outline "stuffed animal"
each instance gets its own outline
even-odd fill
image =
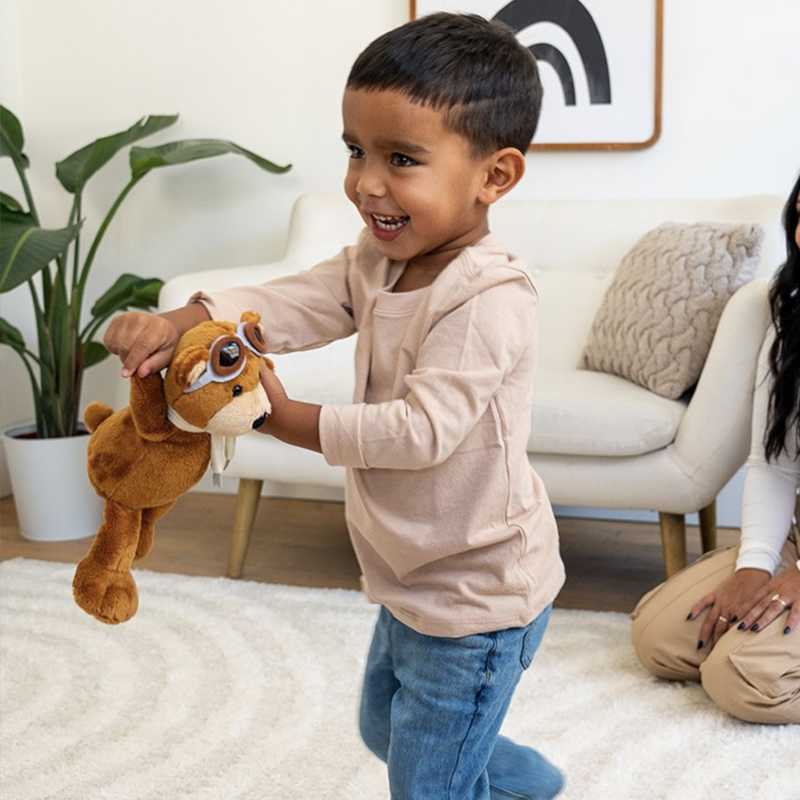
[[[116,624],[129,620],[138,608],[138,592],[130,569],[134,558],[143,558],[151,549],[156,521],[165,514],[179,497],[199,481],[210,464],[216,481],[232,456],[235,437],[262,426],[272,408],[260,380],[261,365],[274,366],[266,355],[266,343],[258,314],[245,311],[239,323],[208,321],[182,335],[163,379],[160,374],[131,378],[130,405],[115,413],[108,405],[94,401],[84,410],[85,423],[92,434],[88,446],[88,476],[97,493],[105,499],[104,517],[87,556],[79,563],[73,581],[73,595],[79,606],[102,622]]]

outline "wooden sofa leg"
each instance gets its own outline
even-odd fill
[[[668,578],[686,566],[687,562],[686,533],[685,516],[683,515],[664,512],[659,512],[659,520],[663,555],[666,573]]]
[[[699,511],[700,533],[703,553],[709,552],[717,547],[717,525],[716,500],[712,500],[710,504]]]
[[[241,478],[239,484],[238,497],[235,511],[228,566],[226,574],[228,578],[239,578],[242,573],[256,514],[260,499],[263,480]]]

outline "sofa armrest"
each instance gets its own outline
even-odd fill
[[[233,287],[259,285],[269,280],[296,273],[305,267],[293,259],[285,259],[269,263],[193,272],[182,274],[166,281],[159,294],[158,309],[161,313],[184,305],[195,292],[202,291],[210,293]]]
[[[768,284],[766,280],[754,280],[736,291],[727,304],[721,318],[701,376],[681,424],[675,442],[669,447],[669,454],[677,466],[702,485],[706,476],[718,475],[722,468],[731,478],[745,461],[749,448],[753,397],[758,355],[769,325]]]

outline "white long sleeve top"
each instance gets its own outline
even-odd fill
[[[765,436],[770,385],[770,372],[768,364],[768,350],[774,340],[774,329],[770,329],[760,354],[754,398],[751,449],[748,460],[743,497],[741,546],[735,569],[752,568],[765,570],[773,575],[780,562],[782,548],[790,531],[800,480],[800,465],[795,438],[790,430],[786,448],[778,458],[768,462],[765,455]]]

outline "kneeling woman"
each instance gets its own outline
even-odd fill
[[[799,177],[783,212],[788,258],[774,278],[769,295],[773,323],[762,350],[754,396],[752,445],[744,488],[741,541],[738,546],[709,553],[642,598],[633,613],[633,643],[642,665],[659,677],[680,680],[700,680],[708,695],[722,708],[742,720],[761,723],[800,723],[800,498],[800,189]]]

